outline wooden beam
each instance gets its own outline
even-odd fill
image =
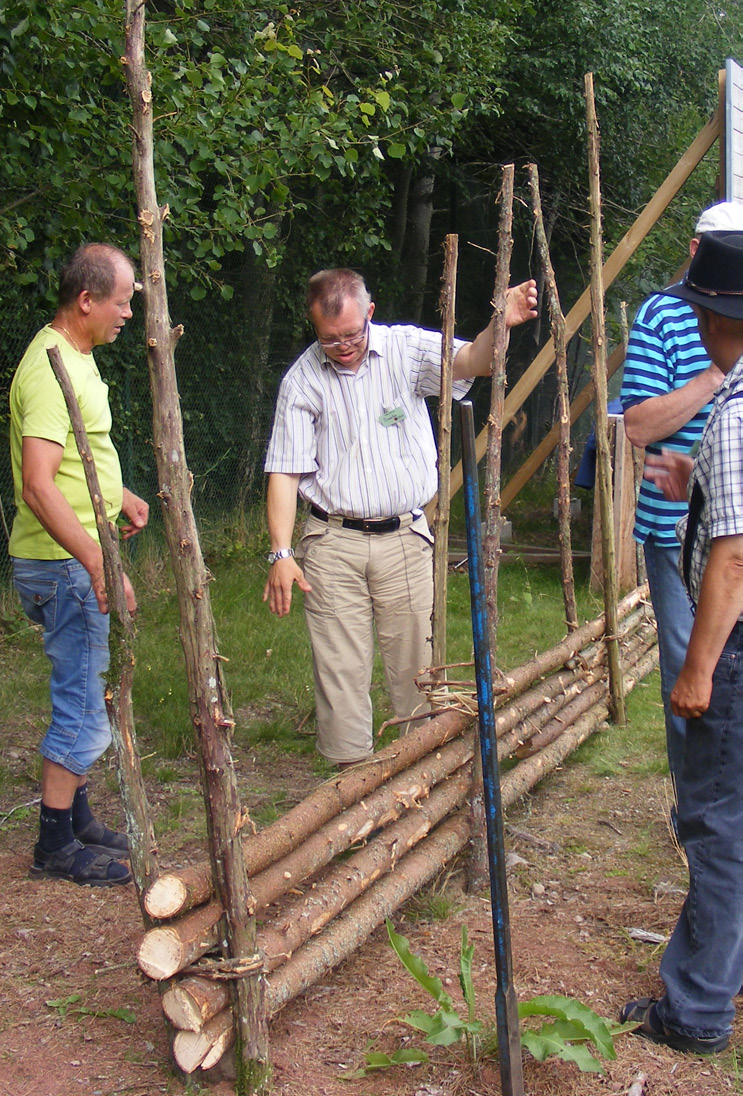
[[[718,105],[715,115],[702,129],[603,265],[602,275],[605,289],[613,282],[722,132],[722,112]],[[551,337],[505,399],[503,427],[513,418],[554,361],[554,345]],[[586,288],[566,317],[566,340],[570,339],[578,330],[590,311],[590,288]],[[452,471],[450,485],[451,497],[461,488],[463,480],[461,461]],[[487,444],[487,429],[483,429],[476,439],[476,454],[478,461],[484,456]],[[426,513],[435,506],[435,499],[428,504]]]
[[[504,512],[525,484],[544,462],[559,442],[559,424],[556,424],[539,444],[509,481],[502,493],[502,507]],[[570,405],[570,422],[572,426],[588,407],[594,398],[593,380],[589,380]],[[624,347],[620,345],[611,354],[607,364],[607,374],[610,378],[624,362]]]

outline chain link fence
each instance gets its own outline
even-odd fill
[[[299,307],[306,271],[283,271],[277,285],[276,273],[250,264],[244,272],[233,271],[231,300],[217,292],[195,301],[187,290],[170,290],[169,301],[172,324],[183,324],[184,332],[176,347],[175,356],[187,461],[194,480],[193,501],[200,528],[229,527],[231,519],[262,515],[265,489],[263,461],[271,427],[278,385],[287,367],[311,340],[311,329],[303,323]],[[152,407],[146,357],[142,303],[134,297],[134,314],[115,343],[94,351],[103,377],[108,384],[113,420],[113,438],[119,452],[125,485],[151,503],[151,525],[159,523],[155,459],[151,442]],[[44,285],[22,286],[9,275],[0,275],[0,502],[0,580],[8,581],[10,570],[7,548],[14,512],[8,433],[8,396],[13,374],[31,338],[55,314]],[[538,388],[517,421],[504,435],[504,470],[514,470],[554,422],[554,378],[550,375]],[[536,332],[514,333],[509,354],[509,381],[512,385],[534,355]],[[485,424],[489,411],[489,383],[479,378],[470,392],[478,431]],[[574,369],[576,381],[586,377],[585,346],[578,339]],[[458,416],[454,415],[452,461],[459,460]],[[574,457],[579,457],[585,421],[574,438]],[[432,315],[426,326],[436,327],[439,317]],[[381,312],[383,322],[396,322],[396,318]],[[430,408],[435,421],[435,399]]]
[[[297,329],[295,317],[274,317],[270,325],[258,322],[241,300],[226,300],[217,294],[200,301],[178,292],[170,296],[172,322],[184,324],[184,333],[176,348],[176,365],[187,458],[194,480],[193,501],[199,520],[226,521],[228,515],[260,508],[264,497],[263,460],[271,426],[278,382],[289,364],[308,340]],[[155,461],[151,441],[152,408],[144,341],[143,308],[134,299],[134,314],[115,344],[95,350],[96,359],[110,390],[114,440],[118,450],[125,484],[150,502],[152,521],[159,521]],[[9,450],[8,394],[15,369],[33,335],[53,317],[54,308],[30,287],[19,287],[0,280],[0,474],[1,531],[0,578],[7,579],[10,570],[7,547],[15,509]]]

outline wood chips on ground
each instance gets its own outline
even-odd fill
[[[134,959],[142,928],[133,888],[89,889],[62,882],[29,880],[28,871],[36,827],[36,809],[23,818],[15,811],[0,828],[0,931],[3,962],[0,997],[0,1096],[152,1096],[206,1091],[222,1096],[234,1091],[229,1082],[186,1081],[173,1071],[157,988],[140,973]],[[612,1019],[627,998],[660,992],[658,965],[662,946],[633,939],[630,928],[667,936],[674,924],[684,896],[685,868],[669,837],[667,780],[628,772],[605,778],[574,762],[549,778],[510,817],[509,850],[519,857],[510,871],[511,919],[516,986],[521,999],[550,992],[574,996]],[[429,1065],[394,1068],[356,1080],[342,1080],[344,1071],[361,1067],[366,1046],[392,1053],[413,1035],[396,1018],[415,1008],[430,1008],[433,1003],[399,965],[381,928],[360,952],[279,1015],[270,1028],[275,1092],[287,1096],[491,1096],[501,1093],[497,1060],[470,1066],[459,1051],[432,1047]],[[539,1064],[525,1054],[525,1087],[529,1096],[614,1096],[625,1095],[640,1072],[647,1076],[646,1096],[711,1096],[740,1091],[732,1052],[713,1059],[689,1058],[624,1035],[604,1075],[580,1074],[573,1065],[557,1061]],[[437,884],[454,899],[454,910],[445,921],[413,920],[410,906],[394,923],[459,1003],[458,960],[462,924],[475,946],[474,975],[480,1016],[493,1018],[494,984],[492,928],[489,895],[465,896],[457,867]],[[296,800],[316,782],[305,759],[281,757],[279,765],[253,753],[236,757],[244,801],[251,805],[250,779],[260,769],[263,803],[271,780],[275,799]],[[38,793],[25,777],[29,759],[14,750],[18,781],[6,786],[0,799],[0,816]],[[169,866],[204,857],[197,842],[181,842],[177,827],[163,838],[160,863]],[[100,778],[95,787],[95,802],[107,822],[121,822],[121,807]],[[161,787],[153,790],[154,810],[165,812],[169,793]],[[196,765],[183,761],[181,779],[185,786],[196,779]],[[130,1009],[136,1019],[130,1024],[114,1013]],[[738,1022],[733,1045],[742,1037]]]

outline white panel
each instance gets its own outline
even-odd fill
[[[725,186],[727,201],[743,201],[743,68],[731,59],[727,59],[726,66],[725,122],[725,169],[726,173]]]

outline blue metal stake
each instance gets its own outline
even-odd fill
[[[470,400],[460,403],[464,482],[464,492],[475,665],[479,716],[479,737],[482,761],[484,803],[486,816],[492,915],[497,979],[495,1001],[501,1080],[503,1096],[520,1096],[524,1094],[518,1007],[513,976],[504,841],[494,707],[492,672],[481,533],[481,522],[473,409]]]

